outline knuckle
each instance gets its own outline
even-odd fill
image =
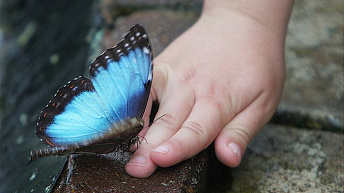
[[[201,137],[205,135],[205,131],[204,127],[200,124],[196,122],[185,122],[182,126],[182,128],[184,128],[190,131],[196,135],[197,136]]]
[[[236,128],[231,131],[233,132],[247,144],[248,144],[253,137],[253,133],[252,135],[249,131],[248,133],[249,129],[249,128],[245,126],[241,125],[232,125],[232,127]]]
[[[177,127],[178,121],[177,123],[177,119],[172,116],[168,114],[165,114],[163,117],[154,122],[155,125],[158,125],[164,128],[172,129]]]
[[[202,144],[206,144],[203,142],[205,142],[208,135],[207,136],[207,131],[204,126],[196,122],[186,122],[182,125],[182,129],[184,129],[191,133],[192,133],[193,139],[192,141],[197,141],[198,145]],[[204,149],[207,147],[201,147]],[[194,140],[197,139],[199,140]]]

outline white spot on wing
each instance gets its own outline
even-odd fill
[[[150,72],[148,76],[148,81],[151,81],[152,79],[152,72]]]
[[[143,47],[143,51],[145,54],[149,54],[150,52],[148,48],[147,47]]]

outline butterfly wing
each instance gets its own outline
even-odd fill
[[[141,117],[145,109],[150,90],[152,78],[152,53],[150,44],[147,35],[142,27],[138,25],[135,25],[126,36],[125,39],[114,48],[109,49],[100,56],[91,64],[90,69],[91,80],[100,97],[107,109],[112,109],[108,116],[114,123],[120,120],[124,117]],[[113,103],[112,100],[119,101],[121,103]]]
[[[40,149],[35,151],[31,151],[29,157],[30,161],[43,157],[54,155],[80,154],[103,154],[111,152],[119,148],[125,151],[129,149],[136,141],[136,137],[138,132],[142,130],[143,124],[143,120],[137,117],[124,120],[119,123],[116,123],[116,127],[112,127],[105,133],[100,133],[96,134],[89,140],[85,141],[81,144],[76,143],[72,145],[62,145],[44,149]],[[121,139],[129,139],[129,141],[124,141]]]
[[[83,77],[76,78],[60,89],[42,112],[38,121],[36,131],[37,135],[46,143],[53,147],[60,146],[72,147],[79,146],[84,146],[102,141],[102,137],[112,130],[112,137],[116,136],[116,127],[121,121],[136,117],[141,118],[145,109],[150,91],[152,79],[152,53],[150,44],[147,34],[141,25],[135,25],[118,45],[109,49],[99,56],[90,66],[90,79]],[[117,131],[119,135],[123,131]]]

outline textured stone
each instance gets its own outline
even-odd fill
[[[155,57],[171,42],[190,27],[198,18],[199,14],[199,10],[180,11],[166,10],[147,10],[145,11],[138,11],[126,17],[120,17],[113,21],[115,28],[113,29],[104,29],[100,32],[96,33],[102,38],[96,38],[93,44],[93,53],[91,58],[95,58],[100,53],[107,49],[116,45],[124,36],[131,26],[135,24],[142,24],[146,29],[150,39],[152,46],[153,52]]]
[[[232,170],[232,174],[233,182],[231,192],[311,192],[343,192],[344,182],[344,144],[344,135],[330,132],[313,130],[312,131],[298,128],[274,125],[267,125],[257,136],[252,142],[249,147],[240,166]]]
[[[274,122],[315,129],[322,129],[340,132],[344,132],[344,97],[344,82],[343,59],[344,55],[343,48],[343,31],[344,3],[340,0],[332,0],[326,2],[326,6],[320,1],[296,1],[294,7],[289,25],[287,37],[286,57],[287,77],[283,94]]]

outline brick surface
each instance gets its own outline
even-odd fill
[[[205,183],[205,169],[207,156],[205,151],[190,159],[168,168],[158,168],[154,174],[148,178],[141,179],[132,177],[127,174],[124,169],[126,162],[123,160],[128,160],[129,158],[127,154],[116,153],[103,156],[79,156],[75,158],[74,168],[67,184],[68,169],[66,168],[59,181],[57,187],[53,192],[200,192],[204,189]]]

